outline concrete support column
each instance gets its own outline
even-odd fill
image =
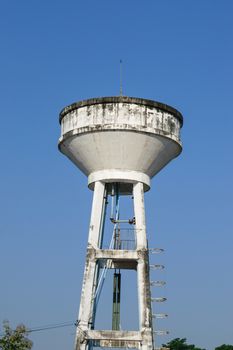
[[[77,332],[76,333],[75,350],[85,350],[87,345],[83,338],[86,331],[91,328],[92,314],[93,308],[94,296],[96,288],[96,278],[98,271],[98,267],[96,263],[95,256],[95,252],[98,247],[101,231],[100,233],[103,212],[104,192],[105,188],[105,184],[98,181],[95,184],[93,198],[91,215],[89,231],[87,252],[84,273],[79,312]]]
[[[143,183],[139,182],[133,185],[134,209],[135,218],[136,224],[135,223],[136,235],[136,248],[138,252],[137,276],[138,292],[139,320],[139,328],[141,332],[142,336],[141,350],[151,350],[153,349],[151,317],[150,295],[149,291],[149,287],[148,252],[146,232],[145,212],[144,197],[144,192]]]
[[[136,241],[137,249],[147,249],[146,227],[145,218],[144,192],[143,185],[143,183],[139,182],[133,185],[134,208],[134,212],[136,221],[136,227],[135,225],[136,231]]]
[[[89,231],[88,244],[89,245],[96,249],[98,247],[100,232],[100,228],[102,216],[103,208],[103,203],[105,187],[105,184],[99,181],[98,180],[95,184],[93,198],[91,215]]]
[[[147,304],[146,295],[147,297],[146,288],[147,276],[146,271],[146,267],[145,252],[147,249],[146,228],[145,219],[144,196],[143,183],[137,183],[133,185],[134,209],[136,223],[135,227],[136,233],[136,248],[140,253],[140,257],[138,260],[137,271],[138,295],[139,317],[139,327],[142,331],[145,327],[149,327],[149,310],[147,310]]]

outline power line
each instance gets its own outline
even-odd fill
[[[42,331],[54,329],[59,328],[74,326],[76,326],[76,322],[72,321],[70,321],[66,322],[53,324],[50,324],[42,326],[35,327],[29,328],[26,329],[27,333],[39,332]],[[5,335],[3,334],[4,333],[0,334],[1,337]],[[15,331],[14,329],[13,331]]]
[[[39,327],[36,327],[28,329],[28,331],[29,333],[41,331],[53,329],[58,328],[68,327],[71,326],[75,326],[75,322],[62,322],[64,323],[52,324],[48,325]]]

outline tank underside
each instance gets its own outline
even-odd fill
[[[60,144],[60,149],[82,172],[88,176],[91,174],[102,171],[111,171],[117,173],[117,171],[128,172],[136,172],[144,174],[151,178],[156,174],[169,162],[180,154],[181,150],[181,146],[175,141],[169,138],[159,135],[145,133],[141,132],[112,130],[114,131],[98,131],[76,135],[69,135],[65,137]],[[92,187],[90,183],[88,187]]]

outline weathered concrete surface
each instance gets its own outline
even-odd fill
[[[98,259],[118,259],[123,261],[132,260],[136,260],[138,259],[138,255],[137,251],[131,250],[124,250],[106,249],[97,249],[95,252],[95,258]]]
[[[180,113],[171,107],[149,100],[125,97],[117,97],[113,98],[107,98],[93,99],[74,104],[65,108],[61,113],[61,136],[59,140],[59,147],[62,153],[68,156],[89,178],[89,186],[93,189],[92,184],[96,181],[102,181],[129,182],[143,182],[149,188],[149,179],[161,170],[167,163],[180,154],[182,148],[180,140],[180,131],[183,119]]]
[[[183,122],[183,117],[178,111],[171,107],[161,103],[144,99],[120,96],[92,99],[75,103],[65,108],[60,114],[61,130],[61,136],[59,140],[59,148],[82,172],[88,176],[88,185],[94,192],[87,251],[77,328],[75,346],[75,350],[86,350],[91,346],[136,348],[142,350],[153,350],[153,330],[151,301],[161,302],[166,299],[161,297],[152,298],[150,291],[150,277],[149,252],[147,246],[144,200],[144,192],[150,188],[150,179],[161,170],[164,166],[181,153],[182,147],[180,139],[180,132]],[[132,269],[137,271],[138,298],[139,312],[139,331],[121,331],[99,330],[94,329],[96,298],[100,268],[106,265],[107,268]],[[117,183],[120,194],[133,194],[136,238],[136,250],[105,250],[101,248],[101,244],[103,232],[104,211],[109,183]],[[161,281],[154,282],[163,285]],[[161,265],[152,265],[157,268]],[[162,331],[156,331],[157,335]]]
[[[113,348],[111,347],[124,348],[136,348],[140,349],[141,348],[142,338],[141,332],[135,331],[108,331],[105,330],[101,331],[91,331],[87,334],[91,339],[95,341],[96,346]]]
[[[90,341],[94,341],[96,345],[104,347],[122,347],[137,348],[143,350],[151,350],[153,347],[153,332],[151,302],[149,272],[149,251],[147,247],[143,183],[137,183],[133,185],[133,191],[134,211],[135,219],[136,249],[132,250],[102,249],[100,244],[101,226],[104,204],[106,200],[105,192],[105,185],[101,182],[96,182],[93,197],[93,202],[89,232],[88,243],[82,290],[75,345],[75,350],[86,350]],[[107,265],[108,268],[127,269],[131,269],[136,270],[138,279],[139,328],[139,331],[126,331],[94,330],[94,305],[97,288],[97,280],[98,270]]]
[[[148,335],[146,331],[122,331],[102,330],[88,330],[83,337],[82,342],[86,343],[91,340],[94,341],[95,346],[105,347],[130,348],[134,348],[141,349],[145,344],[148,345],[148,341],[149,339]]]

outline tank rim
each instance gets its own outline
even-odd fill
[[[116,103],[129,103],[141,105],[158,108],[164,111],[171,113],[180,121],[181,125],[182,128],[183,124],[183,117],[181,113],[176,109],[166,104],[156,101],[148,99],[140,98],[136,97],[120,96],[111,96],[109,97],[104,97],[92,98],[76,102],[63,108],[59,115],[59,122],[61,123],[62,119],[66,116],[65,115],[74,110],[82,107],[99,104]]]

